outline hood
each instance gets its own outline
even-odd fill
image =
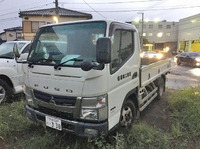
[[[91,90],[95,87],[90,85],[92,83],[93,85],[97,83],[94,81],[103,82],[100,80],[106,79],[105,78],[105,68],[103,71],[95,70],[88,71],[88,72],[81,70],[81,68],[67,67],[62,67],[61,70],[55,70],[53,66],[52,66],[33,65],[35,66],[32,68],[28,68],[28,79],[26,83],[26,85],[27,85],[35,90],[48,93],[50,94],[66,96],[74,96],[76,97],[89,96],[93,94],[96,94],[94,90],[92,92],[88,92],[88,90]],[[103,83],[104,82],[103,86],[107,86],[106,85],[104,80]],[[101,82],[98,86],[102,86]],[[83,90],[85,90],[85,93],[83,93]],[[104,87],[104,90],[105,90],[106,87]],[[100,92],[104,92],[105,91],[100,91]]]

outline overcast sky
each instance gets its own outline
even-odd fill
[[[142,16],[137,12],[144,12],[144,18],[152,21],[156,18],[160,18],[158,20],[177,21],[180,19],[200,13],[200,0],[58,0],[60,8],[61,7],[68,9],[84,12],[92,14],[94,19],[103,19],[105,18],[109,19],[113,19],[123,21],[132,21],[136,18]],[[20,11],[49,8],[55,7],[54,0],[0,0],[0,34],[4,29],[12,27],[21,26],[21,18],[19,18],[19,11]]]

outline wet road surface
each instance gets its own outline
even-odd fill
[[[178,66],[172,59],[172,66],[170,74],[167,75],[167,80],[166,85],[168,89],[182,90],[183,89],[187,88],[191,86],[195,86],[200,85],[200,68],[194,68],[190,66],[186,66],[180,65]]]

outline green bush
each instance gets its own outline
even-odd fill
[[[172,133],[173,137],[195,137],[200,136],[200,86],[198,87],[192,87],[187,89],[183,91],[177,92],[171,96],[171,100],[169,101],[172,114],[174,122],[172,126]]]
[[[30,122],[26,116],[24,107],[25,103],[24,101],[19,101],[14,103],[4,104],[0,105],[0,136],[3,137],[4,137],[13,133],[14,132],[19,132],[23,131],[29,127],[30,126]]]

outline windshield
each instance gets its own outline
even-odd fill
[[[30,62],[34,62],[34,64],[45,64],[54,65],[63,63],[63,65],[72,66],[80,66],[81,62],[80,61],[76,61],[76,59],[88,60],[94,62],[96,61],[96,42],[98,38],[106,36],[105,35],[105,30],[106,26],[105,22],[88,22],[86,23],[80,23],[55,26],[49,26],[41,28],[37,34],[33,42],[30,54],[28,58],[29,63]],[[71,61],[70,59],[74,59],[74,62],[73,60]],[[62,62],[67,62],[65,63]]]
[[[0,45],[0,58],[14,58],[13,52],[13,48],[15,43],[13,42],[6,42],[8,43],[4,43]],[[19,43],[18,46],[19,44],[19,49],[20,49],[26,44],[24,43]]]

